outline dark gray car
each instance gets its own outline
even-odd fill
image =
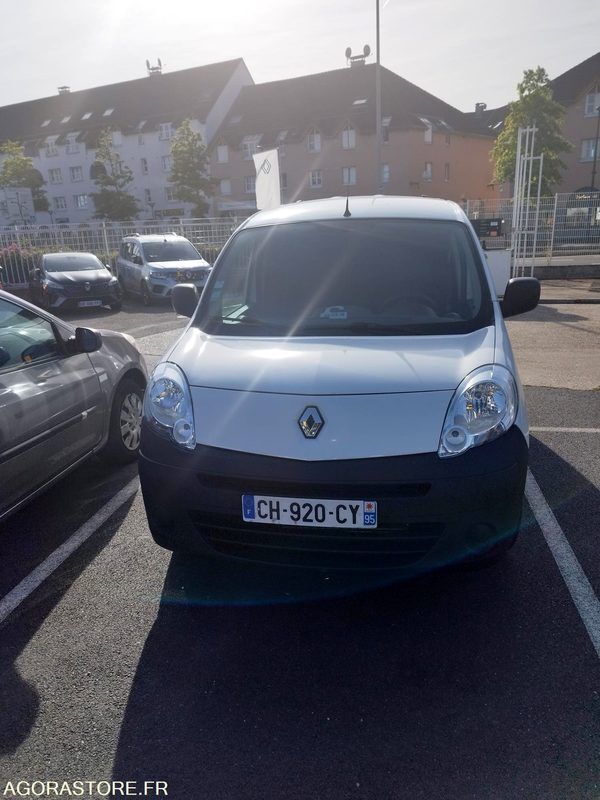
[[[109,305],[113,311],[121,310],[122,291],[118,281],[112,274],[108,267],[104,264],[92,253],[66,252],[43,254],[39,267],[31,270],[29,287],[31,301],[42,307],[53,311]]]
[[[133,338],[126,334],[73,327],[32,305],[0,289],[0,521],[94,453],[101,453],[117,463],[124,463],[137,457],[143,394],[147,378],[146,366]]]

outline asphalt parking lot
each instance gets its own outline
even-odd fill
[[[598,526],[600,507],[600,305],[544,305],[508,325],[527,396],[532,430],[528,497],[523,534],[507,558],[489,569],[428,577],[409,584],[377,585],[352,582],[323,572],[316,575],[244,566],[236,570],[172,556],[151,542],[133,466],[114,470],[92,461],[0,527],[0,781],[167,781],[169,797],[217,800],[364,798],[370,800],[510,800],[596,800],[600,795],[600,640]],[[132,332],[152,366],[185,322],[167,309],[131,305],[118,315],[95,310],[72,322]],[[82,530],[90,536],[30,594],[32,574]]]

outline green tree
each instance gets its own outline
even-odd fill
[[[139,212],[137,199],[125,189],[133,181],[133,175],[131,171],[121,160],[119,155],[114,151],[112,143],[112,131],[107,128],[101,132],[96,150],[96,156],[92,171],[93,181],[100,191],[91,193],[95,208],[95,217],[100,219],[115,220],[129,220],[137,216]]]
[[[495,179],[499,182],[514,181],[518,128],[536,125],[535,146],[534,156],[544,153],[544,158],[541,190],[543,195],[551,194],[561,180],[561,169],[566,166],[559,156],[573,149],[571,143],[562,135],[561,127],[565,114],[565,108],[553,99],[552,89],[545,69],[539,67],[524,71],[523,79],[518,85],[518,100],[510,104],[508,114],[505,119],[503,129],[497,139],[490,155],[495,166]],[[537,186],[537,171],[533,170],[532,183]]]
[[[206,148],[199,133],[193,131],[189,120],[184,120],[177,130],[171,146],[172,164],[169,180],[173,185],[174,195],[179,201],[193,204],[192,217],[204,217],[208,211],[209,205],[207,198],[212,195],[213,183],[208,177],[209,160]]]
[[[23,144],[9,140],[0,145],[0,155],[4,156],[0,171],[0,186],[14,188],[27,188],[31,190],[34,207],[35,211],[48,211],[49,205],[47,197],[43,187],[45,183],[39,171],[34,168],[32,159],[24,154]]]

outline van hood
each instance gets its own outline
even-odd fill
[[[184,372],[191,386],[230,390],[307,395],[352,395],[454,390],[466,375],[481,365],[494,363],[495,328],[491,326],[468,334],[449,336],[380,337],[333,337],[329,340],[308,338],[286,339],[210,336],[193,327],[187,329],[168,356],[168,360],[177,363]]]

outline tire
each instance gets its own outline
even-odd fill
[[[152,295],[149,290],[146,282],[142,280],[140,287],[140,291],[141,301],[143,306],[148,307],[153,304],[153,299]]]
[[[104,459],[113,463],[125,464],[136,460],[139,448],[143,395],[144,391],[140,384],[130,378],[125,377],[118,386],[114,396],[109,426],[109,436],[101,455]]]

